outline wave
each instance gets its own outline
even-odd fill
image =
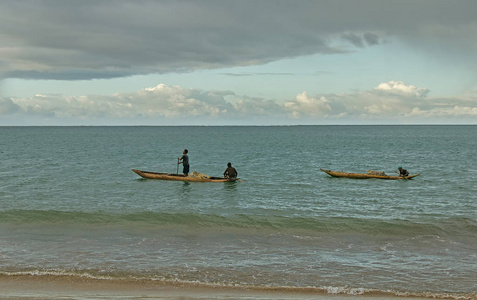
[[[128,213],[124,214],[103,212],[86,212],[43,210],[10,210],[0,212],[0,224],[20,225],[25,224],[61,225],[118,226],[124,225],[138,227],[164,227],[179,226],[183,229],[195,230],[210,229],[230,229],[278,232],[282,233],[305,232],[317,234],[321,233],[366,234],[380,236],[451,235],[456,236],[475,236],[477,232],[477,222],[467,218],[463,218],[404,220],[387,220],[368,218],[322,217],[294,217],[267,215],[219,215],[192,213],[176,213],[144,212]]]
[[[243,284],[232,284],[216,282],[204,282],[165,278],[158,276],[143,276],[130,274],[108,275],[101,275],[92,273],[88,271],[44,271],[34,270],[28,271],[0,272],[0,283],[8,282],[10,280],[14,280],[17,287],[20,281],[27,286],[34,280],[36,287],[40,281],[44,284],[51,282],[59,285],[63,282],[65,286],[71,287],[78,283],[82,288],[87,287],[93,289],[97,288],[102,289],[120,285],[123,290],[130,288],[129,293],[133,290],[141,291],[145,288],[150,291],[155,287],[171,287],[175,289],[179,287],[193,292],[194,287],[202,289],[207,288],[212,288],[212,291],[220,292],[222,296],[228,291],[233,292],[241,291],[267,293],[280,293],[280,295],[287,294],[291,296],[296,295],[308,295],[312,294],[323,295],[357,295],[361,296],[393,298],[398,297],[407,298],[412,297],[436,299],[449,299],[472,300],[477,299],[477,293],[471,293],[431,292],[433,291],[422,292],[387,290],[369,289],[357,287],[341,286],[325,286],[321,287],[307,286],[306,287],[294,286],[253,285]]]

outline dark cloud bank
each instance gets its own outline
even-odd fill
[[[319,53],[332,55],[353,51],[398,39],[431,53],[437,48],[455,52],[456,57],[473,57],[477,50],[477,1],[420,0],[384,1],[380,0],[290,1],[253,1],[249,0],[233,1],[95,1],[25,0],[25,1],[0,1],[0,78],[80,80],[99,78],[113,78],[142,74],[176,72],[188,72],[192,70],[261,64],[282,59]]]

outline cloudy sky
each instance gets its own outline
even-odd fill
[[[0,125],[211,125],[358,124],[477,124],[477,1],[419,0],[384,1],[380,0],[287,1],[253,0],[142,1],[104,0],[93,1],[37,0],[0,0]]]

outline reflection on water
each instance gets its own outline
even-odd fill
[[[181,200],[189,200],[190,198],[190,194],[192,190],[191,183],[186,181],[184,181],[181,187]]]
[[[184,181],[182,187],[183,192],[188,193],[191,191],[191,184],[190,182]]]
[[[237,187],[237,182],[233,181],[235,182],[225,182],[224,185],[224,189],[230,191],[236,191]]]

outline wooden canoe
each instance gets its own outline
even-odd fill
[[[359,179],[368,179],[372,178],[381,179],[395,180],[402,179],[410,179],[420,175],[420,174],[411,175],[403,177],[404,176],[396,176],[384,175],[386,176],[378,175],[374,175],[359,173],[354,173],[340,172],[328,170],[320,169],[322,171],[334,177],[343,177]]]
[[[183,174],[163,173],[144,171],[133,169],[131,170],[136,173],[140,176],[144,178],[152,179],[165,180],[179,181],[200,182],[233,182],[239,180],[239,178],[230,178],[216,177],[198,178],[200,177],[184,176]]]

